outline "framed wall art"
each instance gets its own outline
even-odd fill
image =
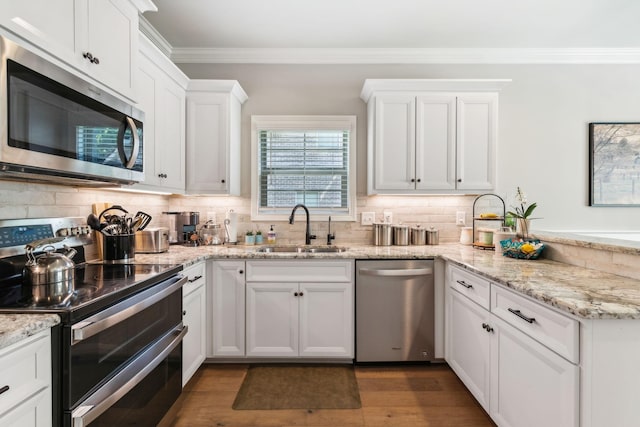
[[[590,168],[590,191],[589,202],[590,206],[640,206],[640,123],[589,123]]]

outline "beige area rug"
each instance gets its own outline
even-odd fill
[[[361,402],[353,366],[337,365],[252,365],[249,369],[233,404],[232,408],[238,410],[291,409],[357,409],[361,407]]]

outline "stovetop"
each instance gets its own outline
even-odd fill
[[[56,313],[60,315],[64,323],[81,319],[167,278],[182,270],[182,265],[162,264],[106,264],[89,262],[75,266],[74,290],[64,300],[53,302],[34,301],[31,291],[31,287],[23,284],[21,276],[16,275],[11,279],[0,283],[0,313]]]
[[[66,218],[45,218],[0,220],[0,313],[58,313],[63,323],[74,322],[97,312],[133,294],[141,291],[170,277],[183,269],[181,265],[123,263],[87,262],[86,253],[96,252],[85,248],[93,248],[92,230],[88,227],[84,218],[70,217]],[[59,252],[67,245],[76,249],[77,253],[72,260],[75,264],[75,276],[73,291],[49,301],[34,298],[32,287],[23,284],[23,269],[27,259],[25,252],[25,244],[41,238],[64,237],[63,241],[49,245]]]

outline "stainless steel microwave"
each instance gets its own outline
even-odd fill
[[[143,113],[125,102],[56,65],[30,50],[4,37],[0,37],[0,176],[29,180],[85,185],[130,184],[144,180],[143,161]]]

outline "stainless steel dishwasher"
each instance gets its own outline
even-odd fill
[[[433,260],[378,260],[374,261],[356,261],[356,362],[366,362],[430,361],[434,359],[434,287]]]

